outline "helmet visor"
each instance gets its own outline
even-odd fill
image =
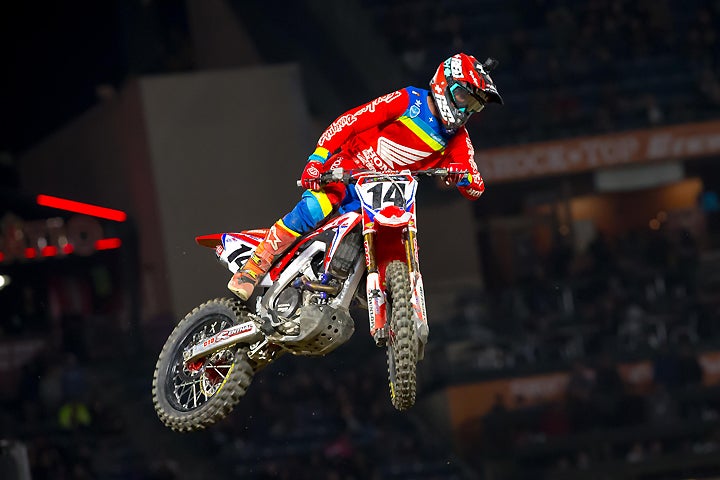
[[[456,107],[462,112],[469,114],[479,112],[485,107],[485,101],[472,94],[468,89],[459,84],[454,84],[450,90]]]

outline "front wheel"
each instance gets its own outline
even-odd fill
[[[176,431],[190,431],[202,429],[227,416],[245,393],[251,382],[254,372],[247,356],[248,346],[233,345],[192,363],[185,363],[182,353],[187,347],[212,336],[218,332],[233,325],[241,323],[242,311],[238,301],[223,298],[211,300],[196,308],[178,323],[166,342],[159,356],[153,377],[152,392],[154,406],[160,420],[167,426]]]
[[[406,410],[414,405],[416,394],[416,369],[418,349],[418,343],[415,323],[412,317],[411,292],[408,267],[403,261],[393,261],[387,267],[385,277],[389,299],[388,304],[390,324],[389,340],[387,346],[388,368],[391,400],[394,407],[399,410]]]

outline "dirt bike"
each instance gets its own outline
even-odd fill
[[[406,410],[414,405],[416,394],[416,363],[423,358],[429,332],[421,273],[419,269],[415,201],[419,175],[446,177],[447,169],[382,173],[367,171],[348,172],[336,168],[320,177],[323,183],[339,181],[354,185],[362,208],[334,216],[313,231],[301,237],[271,267],[247,302],[226,298],[213,299],[195,308],[178,323],[162,348],[154,372],[152,392],[155,409],[161,421],[175,431],[189,431],[202,429],[226,417],[245,394],[255,374],[284,354],[311,356],[327,355],[348,340],[354,332],[354,323],[350,313],[351,305],[367,309],[371,335],[377,346],[386,347],[391,402],[397,410]],[[267,228],[233,233],[196,236],[197,244],[215,249],[217,259],[234,273],[239,270],[265,236]]]

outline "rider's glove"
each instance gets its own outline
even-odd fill
[[[315,160],[311,160],[306,165],[301,177],[301,184],[304,189],[319,191],[320,189],[320,177],[323,167],[323,163]]]
[[[470,183],[466,186],[459,186],[458,189],[463,196],[469,200],[477,200],[481,196],[485,189],[483,178],[478,174],[476,175],[469,175],[469,181]]]
[[[462,165],[463,164],[453,162],[446,166],[448,173],[445,179],[445,184],[449,186],[466,186],[470,185],[470,181],[468,177],[467,170],[466,166]]]

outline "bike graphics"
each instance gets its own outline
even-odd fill
[[[399,410],[406,410],[415,404],[417,362],[422,359],[428,333],[423,287],[417,252],[416,195],[419,175],[445,176],[448,171],[439,169],[411,173],[407,171],[391,173],[363,172],[346,173],[339,169],[324,175],[323,182],[340,181],[354,185],[361,203],[361,210],[336,216],[301,238],[275,263],[246,303],[233,298],[219,298],[207,301],[186,315],[173,330],[159,355],[153,378],[153,401],[158,416],[165,425],[176,431],[190,431],[204,428],[227,416],[242,398],[257,372],[284,354],[319,356],[328,354],[347,341],[354,332],[354,324],[349,312],[351,304],[367,308],[370,333],[378,346],[386,349],[391,402]],[[206,235],[195,238],[198,244],[215,249],[216,258],[232,272],[238,271],[267,233],[266,228],[241,232]]]

